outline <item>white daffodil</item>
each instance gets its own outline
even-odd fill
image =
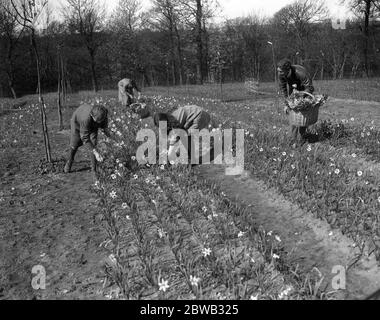
[[[190,282],[192,286],[198,286],[199,283],[201,279],[195,276],[190,276]]]
[[[240,231],[238,235],[238,238],[242,238],[245,234],[244,232]]]
[[[109,256],[109,260],[110,260],[112,264],[116,264],[117,262],[117,260],[114,254],[112,254]]]
[[[288,296],[293,289],[293,287],[289,286],[287,286],[279,295],[279,299],[283,299]]]
[[[211,249],[209,248],[205,248],[202,250],[202,254],[205,256],[203,257],[206,257],[211,255]]]
[[[164,238],[166,234],[165,233],[162,229],[158,229],[158,234],[160,239]]]
[[[166,292],[169,287],[169,284],[167,280],[163,280],[163,279],[158,282],[159,287],[159,291],[161,291]]]

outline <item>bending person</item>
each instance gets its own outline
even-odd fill
[[[71,119],[71,130],[70,149],[67,162],[63,171],[68,174],[71,170],[75,155],[79,147],[84,145],[90,153],[91,163],[91,170],[96,174],[97,161],[103,161],[103,157],[99,153],[96,148],[98,135],[98,129],[102,129],[107,138],[111,136],[108,130],[108,110],[103,106],[97,105],[93,106],[88,104],[83,104],[75,110]]]
[[[154,114],[148,113],[141,118],[146,118],[149,116],[153,116],[153,119],[156,126],[159,127],[160,122],[167,122],[167,132],[169,135],[169,148],[168,155],[170,159],[176,149],[177,144],[180,138],[173,134],[170,134],[172,130],[177,129],[181,129],[185,130],[188,134],[191,133],[191,130],[199,130],[208,129],[211,119],[210,115],[201,107],[194,105],[186,105],[188,106],[181,107],[177,109],[171,113],[156,113]],[[192,146],[194,146],[190,134],[188,140],[188,155],[191,160],[191,154]]]
[[[138,87],[137,86],[135,81],[127,78],[123,78],[125,79],[120,80],[118,84],[119,96],[119,102],[124,106],[129,106],[133,103],[134,103],[135,98],[134,97],[134,92],[135,90],[138,94],[137,100],[138,99],[139,99],[141,95],[141,93]]]

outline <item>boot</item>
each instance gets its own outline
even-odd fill
[[[72,163],[73,163],[75,155],[77,150],[71,148],[69,152],[68,160],[67,161],[64,168],[64,173],[66,173],[66,174],[71,172]]]
[[[97,161],[95,156],[92,152],[91,154],[91,170],[95,175],[97,171]]]

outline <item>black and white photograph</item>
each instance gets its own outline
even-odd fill
[[[159,319],[204,316],[240,318],[260,301],[281,301],[380,300],[380,0],[0,0],[0,301],[57,300],[128,301],[130,319]]]

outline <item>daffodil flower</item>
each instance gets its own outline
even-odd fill
[[[204,256],[205,257],[212,255],[211,254],[211,249],[209,248],[204,248],[202,252],[202,253]]]
[[[190,282],[192,286],[198,286],[199,283],[201,279],[195,276],[190,276]]]
[[[238,238],[242,238],[245,234],[244,232],[240,231],[238,235]]]
[[[168,281],[167,280],[163,280],[163,279],[158,282],[159,287],[159,291],[161,291],[166,292],[169,287]]]

